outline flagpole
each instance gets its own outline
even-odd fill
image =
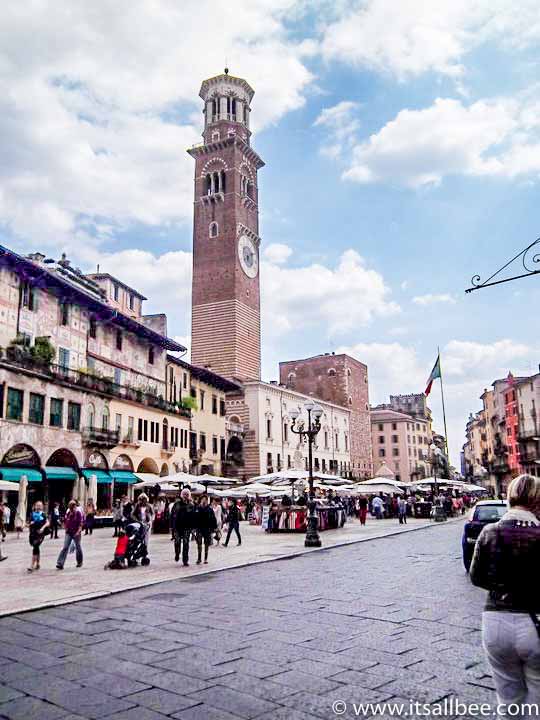
[[[444,394],[443,381],[442,366],[440,358],[440,350],[438,346],[439,367],[440,375],[440,380],[441,396],[442,404],[443,418],[445,437],[445,444],[448,461],[449,467],[450,465],[449,451],[448,444],[448,438],[446,417],[445,406]]]

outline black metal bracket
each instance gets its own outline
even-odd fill
[[[472,287],[465,290],[466,293],[485,288],[540,274],[540,237],[515,256],[483,282],[481,278],[478,274],[472,277]],[[520,260],[526,272],[521,274],[506,278],[496,279],[497,277],[514,263]],[[534,269],[536,264],[538,269]]]

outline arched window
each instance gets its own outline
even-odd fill
[[[102,430],[106,432],[109,428],[109,421],[110,417],[109,410],[107,406],[105,406],[103,410],[102,419]]]
[[[205,180],[205,194],[207,195],[211,195],[212,193],[212,182],[211,175],[207,173]]]
[[[210,223],[209,228],[209,236],[210,238],[214,238],[218,236],[219,234],[219,227],[217,222],[214,221]]]
[[[94,406],[91,402],[88,406],[88,427],[92,430],[95,426],[95,408]]]
[[[336,370],[334,368],[330,368],[328,371],[328,376],[333,377],[337,376],[336,375]]]
[[[225,171],[222,170],[220,174],[220,191],[224,193],[226,192],[226,184],[225,179],[226,181]]]

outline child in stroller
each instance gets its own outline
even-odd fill
[[[120,531],[115,550],[114,559],[105,567],[111,569],[122,569],[126,567],[126,562],[128,567],[136,567],[140,558],[142,566],[146,566],[150,564],[150,560],[145,540],[145,530],[142,524],[137,522],[132,522]]]

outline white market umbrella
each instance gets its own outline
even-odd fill
[[[335,486],[340,485],[350,485],[351,483],[350,479],[346,479],[336,475],[331,474],[327,474],[317,471],[313,471],[313,477],[321,482],[321,483]]]
[[[226,477],[207,474],[202,474],[204,475],[196,476],[196,481],[205,485],[206,486],[231,485],[238,484],[240,481],[236,478],[230,478]]]
[[[15,519],[15,527],[17,530],[21,530],[25,527],[27,514],[27,502],[28,480],[27,476],[23,474],[20,478],[19,485],[19,496]]]
[[[79,476],[75,484],[73,497],[77,500],[82,507],[84,507],[86,500],[86,482],[84,477]]]
[[[87,496],[86,494],[85,504],[91,499],[96,507],[97,505],[97,477],[95,474],[91,474],[88,479]]]
[[[183,472],[180,472],[175,474],[163,477],[165,478],[162,479],[168,483],[180,483],[184,485],[192,485],[196,483],[200,482],[200,477],[192,474]],[[158,483],[161,485],[158,478]],[[139,476],[141,474],[135,473]]]
[[[288,469],[251,478],[250,482],[256,481],[270,484],[274,484],[282,482],[289,483],[292,481],[307,479],[309,476],[308,470]]]
[[[375,478],[359,483],[357,487],[363,487],[368,486],[366,487],[374,486],[382,484],[389,485],[397,489],[397,490],[401,489],[400,484],[396,481],[392,479],[379,476],[376,476]]]
[[[387,480],[395,478],[395,474],[389,466],[383,461],[375,473],[375,477],[379,478],[383,478]]]
[[[18,492],[19,490],[19,485],[18,483],[2,480],[0,480],[0,492]]]
[[[404,491],[399,487],[391,483],[383,481],[382,478],[380,482],[375,482],[375,480],[366,481],[358,484],[357,489],[364,494],[376,494],[380,493],[397,494],[403,494]]]

